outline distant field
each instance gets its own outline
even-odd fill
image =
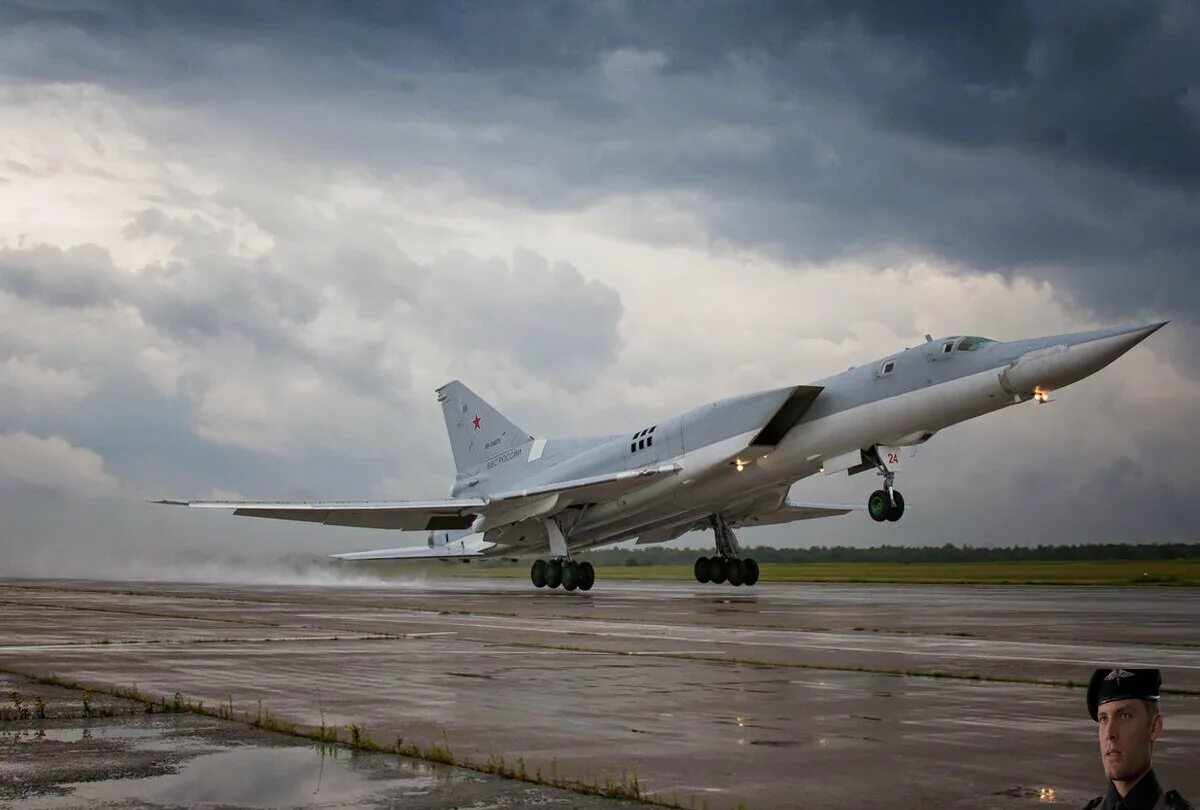
[[[902,583],[1027,584],[1102,585],[1159,585],[1200,586],[1200,559],[1181,560],[1113,561],[1042,561],[1018,562],[937,563],[761,563],[761,582],[851,582]],[[691,565],[639,565],[635,566],[597,566],[597,580],[693,580]],[[469,576],[528,577],[528,565],[448,565],[425,569],[433,573]]]

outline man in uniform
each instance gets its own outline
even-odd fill
[[[1085,810],[1191,810],[1191,805],[1176,792],[1162,790],[1151,767],[1153,745],[1162,732],[1163,721],[1159,708],[1160,671],[1156,669],[1096,669],[1088,686],[1087,701],[1090,716],[1097,722],[1101,759],[1109,785],[1107,793],[1094,799],[1085,806]]]

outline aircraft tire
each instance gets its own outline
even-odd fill
[[[553,589],[558,587],[562,584],[563,574],[563,567],[561,561],[557,560],[552,560],[547,563],[545,577],[546,586]]]
[[[709,580],[715,584],[720,584],[725,581],[727,574],[727,569],[726,560],[721,557],[715,557],[710,559],[709,564]]]
[[[736,559],[729,559],[727,566],[727,581],[734,586],[740,586],[744,583],[745,577],[745,567],[743,561]]]
[[[746,571],[743,585],[748,587],[757,584],[759,577],[759,566],[753,558],[749,558],[744,561]]]
[[[890,504],[887,497],[887,493],[883,490],[877,490],[873,492],[868,500],[868,512],[871,518],[877,522],[882,522],[887,519],[887,515]]]
[[[694,564],[694,574],[698,583],[704,584],[709,582],[710,560],[706,557],[699,557]]]
[[[562,587],[567,591],[573,591],[578,587],[581,575],[578,564],[574,562],[567,562],[562,568]]]
[[[904,499],[898,490],[893,490],[894,504],[889,502],[887,505],[886,520],[893,522],[898,521],[904,513],[905,507]]]
[[[546,573],[547,565],[545,561],[539,559],[534,562],[531,567],[531,580],[533,585],[538,588],[542,588],[547,584],[546,579]]]
[[[593,586],[595,582],[595,573],[593,565],[589,561],[580,562],[580,571],[582,575],[579,585],[579,589],[583,591],[589,591]]]

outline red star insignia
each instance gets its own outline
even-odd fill
[[[477,414],[472,421],[475,430],[479,430],[481,427],[481,417]]]

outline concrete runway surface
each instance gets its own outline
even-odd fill
[[[1196,803],[1200,789],[1200,594],[1195,589],[764,584],[749,589],[693,584],[599,582],[589,594],[534,590],[524,580],[421,579],[382,587],[0,581],[0,668],[186,697],[213,705],[231,699],[239,714],[259,705],[297,724],[365,727],[376,741],[445,742],[459,759],[522,758],[527,768],[594,783],[635,770],[644,790],[685,807],[1021,807],[1050,803],[1080,806],[1103,788],[1094,724],[1086,714],[1083,688],[1093,667],[1114,664],[1162,667],[1165,687],[1193,694],[1164,694],[1165,730],[1154,755],[1158,778]],[[474,803],[479,796],[446,788],[445,805]]]

